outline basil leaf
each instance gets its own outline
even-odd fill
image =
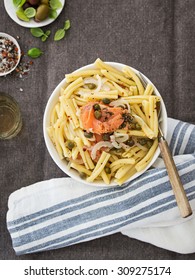
[[[51,33],[50,29],[49,31],[48,29],[45,33],[46,36],[48,37]]]
[[[44,35],[44,33],[42,29],[40,28],[31,28],[30,30],[31,34],[35,37],[42,37],[40,36]]]
[[[18,6],[19,8],[23,6],[26,1],[27,0],[21,0],[19,5]]]
[[[68,30],[71,26],[70,24],[70,20],[67,20],[65,21],[64,30]]]
[[[49,15],[49,19],[50,18],[54,19],[57,18],[57,14],[58,15],[56,10],[52,10],[51,8]]]
[[[28,17],[24,14],[24,12],[22,8],[19,8],[16,12],[17,17],[22,20],[26,22],[30,21]]]
[[[54,37],[54,41],[58,41],[64,38],[65,34],[65,30],[64,29],[60,29],[58,30],[57,30]]]
[[[41,38],[42,42],[45,42],[48,38],[51,32],[50,30],[47,30],[43,36]]]
[[[37,58],[43,54],[43,52],[38,48],[33,48],[29,49],[27,53],[29,57],[30,56],[32,58]]]
[[[13,0],[13,3],[15,7],[19,7],[20,3],[21,5],[22,0]]]
[[[61,1],[57,0],[50,0],[50,6],[52,10],[56,10],[62,8],[62,4]]]
[[[47,39],[49,37],[44,34],[41,38],[42,42],[45,42]]]

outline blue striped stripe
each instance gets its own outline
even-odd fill
[[[184,154],[191,154],[195,152],[195,125],[191,133],[187,144],[186,143],[186,147],[184,151]]]
[[[173,152],[173,151],[175,144],[178,134],[179,131],[181,127],[184,123],[181,121],[179,121],[175,128],[169,145],[171,151]]]
[[[180,133],[179,136],[176,148],[175,149],[174,155],[175,153],[175,155],[179,155],[180,149],[183,142],[184,137],[185,137],[186,132],[187,128],[188,130],[189,124],[186,123],[182,128]]]
[[[35,251],[38,252],[38,251],[49,250],[60,248],[78,243],[83,242],[88,239],[94,239],[103,236],[111,234],[115,232],[118,232],[120,229],[137,221],[143,220],[150,217],[169,210],[175,207],[176,207],[176,201],[171,203],[163,206],[148,213],[146,213],[140,216],[135,219],[127,220],[127,216],[123,218],[122,217],[121,223],[113,226],[113,222],[111,221],[106,223],[106,225],[110,225],[112,226],[105,228],[107,229],[103,229],[98,230],[99,226],[102,228],[102,224],[96,226],[96,231],[92,233],[89,233],[89,229],[86,230],[87,234],[83,236],[80,236],[83,234],[82,231],[76,232],[74,233],[75,237],[75,239],[67,241],[63,243],[58,244],[54,244],[68,239],[68,236],[64,236],[61,238],[55,239],[30,248],[25,250],[17,250],[17,248],[15,248],[17,256],[18,255],[31,253]],[[188,196],[189,201],[190,201],[195,198],[195,194],[193,194]],[[132,214],[128,215],[131,216]],[[50,246],[47,248],[45,247]],[[172,198],[172,196],[169,197]],[[164,204],[163,202],[162,205]]]
[[[106,206],[93,210],[89,212],[80,214],[70,218],[61,221],[34,231],[34,236],[36,236],[36,240],[38,240],[48,236],[54,233],[60,232],[72,227],[91,221],[117,213],[130,209],[141,203],[146,201],[157,195],[170,191],[171,187],[169,182],[166,182],[152,188],[125,200],[121,204],[121,201],[108,206]],[[20,238],[13,238],[13,243],[15,247],[20,246],[31,242],[32,234],[28,233],[20,236]],[[184,182],[187,183],[191,181],[194,174],[194,170],[185,174],[181,177]],[[151,208],[151,205],[148,206]]]

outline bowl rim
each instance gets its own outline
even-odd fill
[[[54,105],[57,101],[60,94],[60,88],[66,85],[66,78],[64,78],[55,88],[51,94],[47,102],[44,113],[43,120],[43,130],[44,140],[48,151],[51,157],[58,167],[67,175],[79,182],[89,186],[108,187],[113,187],[120,186],[116,182],[112,181],[109,185],[106,184],[102,181],[97,181],[90,183],[85,180],[81,179],[78,174],[75,170],[68,170],[67,165],[60,158],[47,132],[47,128],[49,125],[49,118],[51,111],[53,107],[52,102]],[[161,95],[153,83],[140,71],[130,66],[129,66],[136,74],[141,73],[147,81],[151,83],[154,88],[155,94],[161,97],[161,119],[163,115],[163,118],[161,124],[161,128],[165,138],[166,138],[167,134],[167,113],[165,104]],[[143,170],[135,174],[124,183],[128,183],[138,177],[151,167],[160,155],[160,151],[159,147],[158,147],[151,161],[147,167]],[[123,67],[127,65],[125,64],[116,62],[104,61],[105,63],[117,68],[117,69],[121,69]],[[75,73],[79,71],[88,69],[95,68],[94,63],[83,66],[71,73]]]
[[[8,38],[10,40],[15,44],[18,49],[18,60],[15,66],[7,72],[0,73],[0,77],[3,76],[5,76],[9,74],[13,71],[15,70],[19,63],[21,58],[21,49],[19,44],[17,40],[12,36],[6,33],[2,32],[0,32],[0,37]]]

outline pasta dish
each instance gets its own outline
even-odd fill
[[[50,118],[50,124],[47,131],[59,155],[60,159],[67,162],[68,168],[76,170],[82,179],[90,183],[100,180],[109,185],[113,180],[120,186],[136,173],[145,169],[151,161],[158,146],[158,107],[160,100],[160,96],[155,96],[153,84],[149,83],[144,87],[138,75],[134,72],[132,68],[125,66],[121,71],[104,62],[98,58],[94,63],[94,69],[76,71],[66,75],[66,86],[61,88],[58,101],[53,108]]]

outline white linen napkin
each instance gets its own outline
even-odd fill
[[[13,247],[17,255],[55,249],[90,240],[115,233],[120,232],[125,235],[150,243],[156,246],[184,254],[195,252],[195,221],[194,214],[187,218],[181,218],[162,158],[158,158],[153,167],[138,178],[120,187],[94,187],[79,183],[70,178],[61,178],[53,179],[37,183],[20,189],[11,194],[8,201],[7,226],[11,236]],[[168,118],[168,131],[167,140],[174,156],[179,173],[192,208],[195,212],[195,125]]]

